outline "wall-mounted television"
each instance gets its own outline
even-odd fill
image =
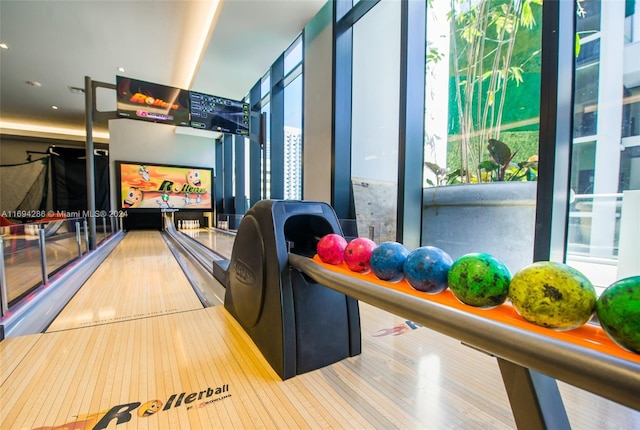
[[[211,130],[223,133],[229,133],[241,135],[249,135],[249,127],[250,113],[248,104],[242,102],[191,91],[190,98],[191,127],[206,130]]]
[[[186,90],[138,80],[120,76],[116,76],[117,94],[117,112],[120,117],[162,123],[179,126],[189,126],[189,92]]]
[[[182,211],[187,210],[209,211],[213,210],[214,194],[213,169],[204,167],[155,164],[141,162],[115,161],[118,207],[121,211],[146,212],[153,210],[177,210]]]

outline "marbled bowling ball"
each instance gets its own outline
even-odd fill
[[[453,262],[450,256],[444,251],[436,247],[430,246],[424,246],[415,249],[409,253],[404,265],[404,274],[407,281],[413,288],[419,291],[435,294],[444,291],[447,287],[447,282],[448,272]]]
[[[347,245],[347,242],[345,238],[338,234],[333,233],[322,236],[317,245],[317,253],[319,258],[325,263],[335,265],[341,264],[344,260],[344,251]]]
[[[370,265],[373,272],[379,279],[391,282],[398,282],[403,279],[404,275],[403,270],[405,261],[409,252],[401,243],[391,242],[384,242],[377,246],[372,253],[370,260]]]
[[[558,330],[569,330],[582,326],[591,318],[596,306],[596,296],[595,289],[587,277],[576,269],[562,263],[546,261],[539,261],[521,269],[513,276],[509,289],[509,298],[515,309],[525,320],[541,326]]]
[[[640,354],[640,275],[625,278],[615,282],[605,289],[598,299],[596,306],[596,313],[603,329],[611,339],[621,347],[633,352]]]
[[[448,273],[448,282],[449,288],[457,299],[466,304],[474,307],[487,308],[495,307],[505,302],[508,295],[511,278],[511,272],[505,264],[489,254],[483,253],[474,253],[465,255],[455,260]]]
[[[375,242],[367,238],[355,238],[348,243],[344,251],[344,260],[348,268],[352,271],[360,273],[368,273],[370,270],[370,258],[376,246]]]

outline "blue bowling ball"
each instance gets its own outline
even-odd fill
[[[370,259],[370,268],[379,279],[391,282],[398,282],[403,279],[404,275],[403,270],[404,264],[409,252],[401,243],[391,241],[382,243],[375,248]]]
[[[404,272],[405,278],[412,287],[419,291],[435,294],[444,291],[448,285],[447,281],[449,269],[453,263],[452,258],[444,251],[436,247],[430,246],[424,246],[415,249],[409,253],[404,265]]]

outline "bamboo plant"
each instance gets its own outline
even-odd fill
[[[515,62],[514,50],[519,33],[533,28],[535,22],[532,4],[541,4],[542,0],[451,0],[451,10],[449,14],[451,41],[451,71],[455,87],[456,115],[459,121],[460,137],[458,148],[460,160],[460,165],[452,169],[443,169],[433,163],[425,163],[426,167],[435,172],[438,182],[453,183],[466,183],[505,180],[531,180],[537,167],[535,159],[531,159],[519,166],[510,166],[517,151],[512,152],[500,138],[505,106],[508,94],[508,81],[513,81],[516,86],[523,82],[523,69],[526,63],[539,54],[539,50],[534,51],[527,57]],[[438,53],[431,50],[427,61],[440,61]]]

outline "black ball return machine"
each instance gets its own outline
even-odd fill
[[[361,353],[361,334],[358,301],[314,281],[302,272],[288,264],[288,252],[313,258],[319,238],[330,233],[343,234],[336,215],[331,205],[320,202],[280,200],[263,200],[254,205],[244,216],[238,228],[230,261],[214,262],[213,273],[226,288],[224,306],[247,332],[272,367],[283,380],[333,363]]]

